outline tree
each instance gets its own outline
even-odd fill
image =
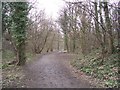
[[[46,43],[47,43],[50,36],[54,29],[53,27],[54,25],[52,20],[51,19],[50,17],[49,19],[45,17],[45,15],[44,10],[40,10],[38,13],[36,10],[35,14],[33,11],[30,15],[30,17],[34,18],[34,20],[29,20],[33,23],[30,25],[29,26],[29,31],[26,33],[28,33],[28,37],[27,39],[28,43],[28,47],[32,48],[32,52],[35,53],[39,54],[43,52],[44,48],[45,50],[47,46],[46,47]]]
[[[119,50],[118,51],[120,56],[120,1],[118,4],[118,48]]]
[[[105,57],[106,47],[106,30],[104,29],[102,29],[102,44],[101,42],[102,50],[102,54],[103,58],[102,56],[103,59]],[[103,27],[105,27],[104,24],[102,14],[102,3],[103,2],[99,1],[99,7],[100,11],[99,9],[100,18],[100,22]]]
[[[66,51],[69,52],[68,39],[68,33],[67,35],[68,31],[68,25],[67,27],[68,23],[68,18],[67,13],[67,9],[64,8],[63,12],[61,13],[61,17],[59,18],[59,22],[62,29],[63,29],[64,37],[64,50],[68,50]]]
[[[24,65],[26,61],[25,56],[25,48],[26,34],[27,22],[28,18],[29,6],[27,2],[6,2],[8,3],[3,3],[3,22],[4,20],[3,25],[4,29],[3,30],[7,32],[9,34],[11,43],[13,44],[14,48],[17,61],[17,65]]]
[[[113,41],[114,39],[113,38],[112,27],[109,15],[108,4],[108,2],[102,2],[104,3],[104,7],[105,19],[107,31],[109,35],[109,52],[110,54],[114,52],[114,46]]]
[[[120,0],[118,4],[118,58],[120,60]],[[118,87],[120,87],[120,77],[118,77]],[[118,72],[120,76],[120,67],[118,66]],[[118,61],[118,62],[120,62]],[[120,65],[118,64],[118,65]]]

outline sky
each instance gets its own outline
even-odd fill
[[[53,19],[57,19],[59,11],[65,4],[64,0],[42,0],[37,0],[37,6],[35,6],[39,9],[45,9],[45,11],[46,15],[53,18]],[[111,2],[115,2],[120,0],[108,0]],[[74,0],[65,0],[66,1],[76,1]],[[85,0],[83,0],[83,1],[84,1]]]
[[[58,13],[61,7],[62,8],[63,7],[65,3],[64,2],[63,0],[37,0],[37,7],[40,9],[45,9],[45,11],[47,15],[47,16],[52,17],[55,19],[58,17]]]

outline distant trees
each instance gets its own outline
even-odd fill
[[[27,17],[29,10],[29,6],[27,2],[4,2],[3,4],[2,2],[2,7],[3,21],[2,25],[3,29],[3,33],[6,37],[6,39],[10,41],[14,48],[15,53],[17,61],[17,65],[24,65],[26,60],[25,57],[25,48],[26,32],[27,22],[28,18]]]
[[[41,53],[42,49],[43,49],[46,42],[47,38],[49,34],[50,33],[48,29],[48,24],[47,26],[48,23],[45,18],[44,12],[42,11],[40,11],[37,15],[37,12],[34,12],[36,13],[32,16],[31,14],[32,17],[30,17],[35,19],[33,22],[31,19],[31,24],[29,26],[28,37],[27,35],[28,39],[30,45],[31,44],[32,51],[35,53]]]
[[[59,32],[58,34],[58,29],[52,18],[47,18],[45,13],[44,10],[41,10],[39,11],[34,8],[33,7],[34,12],[31,12],[29,16],[30,18],[29,20],[30,24],[29,22],[29,26],[28,30],[29,29],[27,33],[27,42],[28,46],[27,46],[32,52],[37,54],[49,52],[55,50],[57,50],[58,46],[56,43],[58,43],[58,41],[54,39],[58,39],[57,38],[59,34],[59,38],[61,38],[61,34]]]
[[[66,9],[64,9],[63,14],[60,19],[61,28],[62,28],[64,35],[64,49],[68,51],[69,53],[68,40],[68,33],[67,29],[68,31],[67,27],[68,28],[67,24],[68,20]]]
[[[65,44],[66,47],[68,47],[67,51],[70,52],[74,52],[78,53],[81,52],[85,55],[94,50],[99,49],[101,50],[101,57],[103,60],[105,56],[116,52],[116,43],[119,43],[119,41],[116,41],[117,37],[116,36],[118,31],[115,29],[113,28],[118,27],[118,25],[118,24],[114,19],[117,14],[115,8],[118,6],[114,3],[110,4],[109,2],[103,2],[95,0],[94,2],[93,2],[89,0],[88,1],[82,2],[77,1],[75,2],[66,2],[66,7],[64,7],[61,11],[59,19],[59,22],[64,34]],[[116,25],[117,25],[117,26],[113,26]],[[71,46],[72,44],[72,48]],[[103,64],[103,61],[102,62]]]

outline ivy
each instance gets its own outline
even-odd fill
[[[11,38],[15,45],[17,50],[16,53],[17,57],[16,55],[18,61],[18,65],[21,65],[25,63],[25,47],[26,33],[26,29],[28,21],[28,17],[27,17],[29,10],[29,4],[26,2],[6,2],[8,3],[3,3],[3,19],[4,23],[3,24],[5,27],[4,31],[7,30],[9,30],[11,34]]]

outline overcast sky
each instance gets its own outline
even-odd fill
[[[38,4],[37,3],[37,7],[41,9],[45,9],[46,14],[50,17],[50,16],[54,18],[55,20],[58,16],[58,13],[61,7],[62,8],[64,5],[64,1],[62,0],[37,0]]]
[[[42,0],[37,0],[37,8],[40,9],[45,9],[45,11],[47,15],[47,16],[52,17],[55,19],[58,17],[58,13],[61,8],[65,5],[64,0]],[[120,0],[108,0],[111,2],[115,2]],[[66,1],[76,1],[74,0],[65,0]],[[85,0],[81,0],[83,1]]]

